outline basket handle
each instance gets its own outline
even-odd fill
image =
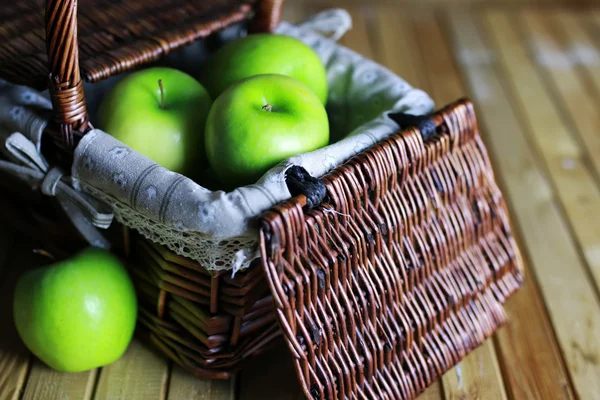
[[[92,127],[89,121],[79,65],[77,26],[77,0],[47,0],[45,16],[46,44],[49,72],[49,90],[54,112],[54,120],[58,126],[58,130],[49,130],[53,137],[55,143],[62,148],[73,149],[81,137]],[[266,32],[271,31],[278,25],[284,0],[258,0],[253,21],[250,25],[251,32]]]
[[[284,0],[258,0],[255,10],[255,14],[248,30],[252,33],[267,32],[271,32],[276,28],[280,21],[284,2]]]
[[[49,92],[53,107],[55,121],[58,125],[58,141],[68,148],[73,148],[76,143],[76,136],[81,136],[90,128],[82,82],[80,74],[78,50],[77,21],[77,0],[47,0],[45,17],[46,39],[46,46],[48,58],[49,73]]]

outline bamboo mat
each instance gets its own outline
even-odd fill
[[[529,7],[521,5],[551,3],[540,0],[496,2],[495,6],[486,6],[477,1],[461,1],[465,7],[444,7],[447,1],[425,1],[417,8],[393,1],[357,2],[339,0],[329,5],[347,7],[354,17],[354,28],[341,42],[392,69],[415,86],[430,92],[439,107],[467,94],[476,103],[481,129],[513,218],[513,224],[526,261],[526,285],[506,304],[510,322],[424,393],[419,399],[600,399],[600,5],[596,8]],[[111,399],[142,400],[155,399],[299,399],[303,398],[286,348],[280,348],[251,361],[232,381],[197,381],[139,342],[134,342],[121,360],[105,368],[75,375],[53,372],[27,353],[13,330],[10,313],[12,288],[16,274],[40,260],[5,227],[0,229],[0,399]],[[317,1],[287,6],[286,19],[296,22],[326,6]],[[567,5],[590,3],[561,1]]]

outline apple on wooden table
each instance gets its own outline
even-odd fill
[[[215,98],[237,81],[252,76],[264,74],[279,74],[291,77],[302,82],[312,89],[318,97],[322,104],[326,104],[328,91],[326,71],[317,54],[308,46],[299,40],[289,36],[273,34],[253,34],[226,44],[211,56],[203,70],[202,81],[209,91],[212,97]]]
[[[231,86],[216,99],[207,119],[205,134],[207,157],[212,168],[221,182],[229,188],[253,183],[270,168],[287,158],[297,154],[308,152],[326,146],[329,140],[329,125],[325,108],[317,95],[305,84],[288,76],[273,74],[265,74],[247,78]]]
[[[204,138],[203,133],[206,119],[211,103],[210,96],[203,86],[188,74],[172,68],[156,67],[135,72],[116,84],[102,101],[99,111],[100,128],[130,147],[170,170],[187,175],[197,175],[206,164],[204,153]]]
[[[90,248],[69,259],[52,265],[27,272],[17,282],[13,301],[14,317],[16,328],[25,345],[41,360],[49,366],[57,370],[71,372],[79,372],[106,365],[115,361],[122,356],[131,340],[134,331],[137,313],[137,303],[133,285],[125,269],[115,256],[103,250]]]

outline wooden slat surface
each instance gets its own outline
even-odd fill
[[[561,7],[594,2],[559,0],[513,0],[509,1],[453,0],[396,1],[302,0],[286,6],[284,17],[296,22],[319,10],[333,6],[348,8],[354,20],[354,29],[342,39],[342,43],[384,65],[431,95],[439,107],[465,95],[471,97],[476,105],[483,136],[512,215],[515,234],[524,254],[526,284],[505,306],[510,322],[427,390],[419,399],[600,399],[600,4],[595,8]],[[40,262],[23,239],[15,237],[8,227],[0,228],[0,399],[108,399],[113,400],[177,399],[299,399],[303,398],[289,354],[284,345],[248,363],[234,379],[216,382],[197,380],[136,340],[132,344],[124,357],[113,365],[83,374],[65,374],[51,371],[26,352],[12,325],[11,302],[13,283],[23,269]]]
[[[0,280],[0,327],[0,400],[16,400],[20,397],[30,362],[30,356],[18,336],[12,320],[12,298],[14,285],[20,269],[14,268],[15,262],[26,258],[16,253],[14,246],[14,237],[7,227],[0,226]]]
[[[560,16],[566,17],[570,14],[556,12],[555,10],[528,10],[521,15],[522,26],[525,34],[529,40],[531,52],[538,67],[539,76],[546,78],[549,89],[554,91],[558,105],[566,112],[568,120],[574,127],[575,137],[580,139],[583,152],[589,155],[589,161],[597,173],[600,172],[600,137],[597,133],[600,129],[600,117],[597,106],[593,80],[584,72],[598,61],[598,51],[590,42],[585,42],[586,36],[582,29],[580,20],[566,19],[558,20]],[[569,28],[568,24],[573,25],[567,38],[565,28]]]
[[[350,48],[364,55],[365,57],[373,59],[374,57],[374,51],[369,33],[369,27],[373,25],[373,13],[365,7],[348,6],[344,8],[351,14],[353,22],[353,29],[346,33],[346,34],[340,41],[341,44]]]
[[[125,355],[118,361],[106,367],[102,368],[94,398],[96,400],[133,399],[163,400],[167,392],[168,372],[168,361],[156,352],[148,349],[146,343],[134,341],[129,347]]]
[[[492,342],[488,341],[474,351],[467,357],[443,376],[442,380],[444,397],[449,400],[460,400],[469,398],[478,399],[484,399],[491,398],[501,400],[506,399],[506,391],[503,384],[503,379],[500,373],[499,367],[494,347]]]
[[[235,400],[235,388],[236,380],[234,379],[224,381],[220,380],[199,380],[183,370],[179,366],[175,365],[171,372],[167,400],[178,400],[182,399],[191,400],[209,400],[213,399],[226,400]]]
[[[376,50],[377,55],[376,60],[396,74],[404,79],[413,86],[425,89],[426,81],[419,46],[417,39],[417,33],[412,22],[413,14],[406,14],[400,7],[377,7],[374,12],[377,29],[374,30],[372,41]],[[412,59],[413,62],[406,62]]]
[[[527,12],[522,17],[525,27],[525,34],[530,43],[538,65],[538,70],[524,55],[524,50],[517,53],[520,69],[516,73],[516,82],[528,77],[529,86],[519,86],[516,91],[525,106],[527,122],[531,126],[530,130],[547,168],[576,237],[582,250],[596,283],[596,287],[600,288],[600,212],[600,190],[594,176],[594,169],[600,173],[600,114],[593,95],[588,89],[582,75],[574,65],[575,61],[571,51],[564,45],[559,45],[559,36],[555,25],[547,12]],[[513,59],[504,63],[510,68],[514,69]],[[559,105],[567,111],[563,121]],[[552,100],[553,88],[556,95],[556,105]],[[549,90],[544,90],[544,83],[548,84]],[[542,81],[544,76],[548,78],[546,82]],[[538,100],[534,103],[530,102],[533,98]],[[568,129],[571,123],[575,129]],[[579,133],[581,144],[577,141]]]
[[[527,399],[534,398],[549,399],[564,391],[563,385],[567,380],[566,372],[561,367],[562,363],[550,324],[540,299],[535,280],[526,262],[526,282],[520,293],[507,304],[507,311],[511,323],[500,330],[496,337],[497,350],[504,365],[504,377],[509,394],[516,399]],[[467,91],[462,82],[458,68],[453,58],[449,43],[445,39],[443,26],[431,17],[419,19],[416,25],[423,55],[425,68],[428,73],[430,93],[444,105]],[[507,166],[496,163],[496,169]],[[494,130],[487,133],[494,134]],[[504,186],[501,179],[500,185]],[[501,134],[499,130],[496,134]]]
[[[472,94],[481,111],[480,118],[489,132],[486,138],[498,166],[497,170],[505,181],[505,193],[514,211],[516,225],[520,227],[525,248],[531,259],[531,264],[538,279],[547,309],[558,337],[561,350],[566,354],[577,392],[585,398],[593,398],[598,392],[594,386],[598,384],[594,370],[598,367],[587,363],[589,344],[592,352],[599,351],[594,343],[600,337],[595,334],[600,313],[596,296],[586,268],[560,208],[555,199],[556,195],[551,186],[539,159],[529,145],[526,131],[521,125],[517,113],[522,106],[514,107],[513,99],[507,96],[507,83],[499,75],[495,54],[491,53],[481,38],[472,15],[454,14],[450,21],[455,43],[455,50],[461,52],[462,68],[469,83]],[[518,87],[529,87],[531,82],[520,82]],[[537,98],[529,100],[535,105],[541,100]],[[505,30],[502,35],[509,35]]]
[[[560,120],[560,110],[554,106],[552,93],[544,90],[543,82],[538,76],[522,45],[523,41],[496,26],[495,38],[501,49],[500,58],[514,94],[528,128],[523,131],[539,151],[541,164],[545,165],[549,179],[555,186],[556,198],[562,206],[564,218],[571,224],[571,230],[581,252],[578,264],[579,268],[565,269],[564,264],[555,266],[565,282],[553,282],[554,292],[548,284],[548,304],[550,316],[555,320],[557,334],[579,395],[583,397],[600,394],[600,366],[598,362],[598,352],[600,348],[600,310],[592,277],[598,278],[597,261],[593,254],[600,241],[599,217],[600,203],[600,192],[591,170],[593,166],[586,163],[582,154],[584,150],[572,138],[567,125]],[[528,28],[536,29],[538,21],[532,21],[536,17],[526,12],[525,17],[531,24],[525,28],[526,33],[531,33]],[[557,277],[550,268],[545,268],[544,280]],[[555,291],[561,286],[561,293],[578,294],[561,299]],[[517,84],[525,80],[527,85]],[[567,322],[563,314],[569,315]],[[580,102],[585,99],[571,99]]]
[[[63,373],[55,371],[51,369],[36,359],[31,367],[31,371],[27,381],[27,385],[24,392],[23,399],[29,400],[48,399],[80,399],[87,400],[91,398],[95,381],[97,374],[97,370],[78,373]]]

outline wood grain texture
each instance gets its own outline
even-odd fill
[[[568,374],[564,366],[556,340],[537,287],[535,277],[529,272],[531,268],[526,264],[526,284],[521,288],[518,296],[514,296],[506,307],[509,323],[495,334],[495,340],[498,357],[501,363],[505,385],[510,399],[573,399],[574,395],[570,385]]]
[[[532,80],[527,86],[519,85],[517,91],[525,110],[532,135],[535,140],[548,169],[576,237],[596,283],[596,287],[600,290],[600,214],[596,212],[600,207],[600,190],[595,179],[593,168],[600,175],[600,119],[599,106],[594,97],[588,90],[586,83],[573,66],[573,57],[564,46],[559,46],[555,28],[548,14],[526,12],[521,20],[525,22],[526,39],[532,44],[534,57],[541,69],[547,72],[551,91],[545,91],[541,77],[524,55],[524,51],[516,52],[514,56],[521,56],[519,60],[509,60],[504,64],[509,68],[513,67],[515,62],[520,62],[515,82],[528,77]],[[551,102],[552,88],[557,92],[556,100],[568,113],[566,123],[561,120],[560,108]],[[572,123],[575,129],[570,132],[567,123]],[[581,146],[575,138],[578,133],[581,139]]]
[[[529,10],[521,21],[514,5],[586,3],[564,0],[374,0],[367,3],[357,0],[304,0],[288,3],[284,18],[297,22],[330,5],[350,8],[355,27],[341,42],[389,67],[413,85],[429,92],[440,107],[466,94],[474,99],[492,162],[511,209],[526,261],[526,284],[506,305],[510,322],[489,341],[421,395],[418,400],[485,398],[535,399],[598,398],[600,311],[597,282],[600,251],[598,244],[598,222],[599,152],[600,66],[595,57],[600,46],[600,11],[554,8],[542,12]],[[176,367],[169,369],[166,361],[136,340],[123,360],[100,371],[80,375],[53,372],[31,358],[12,328],[10,289],[14,286],[15,272],[6,261],[14,237],[0,228],[0,400],[11,399],[168,399],[234,399],[238,393],[241,399],[303,399],[289,353],[284,346],[249,362],[235,381],[199,381]],[[449,11],[459,4],[477,4],[473,14]],[[487,11],[489,3],[499,6]],[[485,373],[479,374],[480,362]]]
[[[127,350],[123,357],[114,363],[103,368],[100,373],[94,400],[133,399],[154,400],[161,400],[165,398],[169,371],[168,362],[165,358],[149,348],[138,340],[134,339]]]
[[[374,54],[369,31],[369,26],[373,17],[372,11],[365,7],[359,7],[351,6],[346,8],[352,18],[352,29],[348,31],[340,41],[341,44],[350,48],[368,58],[374,59]]]
[[[307,4],[299,4],[295,2],[287,2],[284,8],[282,15],[282,20],[288,22],[296,24],[304,22],[308,18],[312,15],[320,10],[318,6]]]
[[[24,394],[23,399],[30,400],[49,399],[47,400],[60,399],[85,400],[91,399],[94,385],[98,370],[94,370],[80,373],[66,373],[53,370],[48,367],[39,360],[35,360],[31,368],[30,374]]]
[[[586,12],[568,10],[570,11],[553,12],[552,15],[555,25],[559,27],[564,38],[566,45],[570,48],[574,63],[578,65],[584,79],[590,86],[591,95],[595,96],[597,105],[600,99],[600,25],[594,25],[593,16]],[[597,21],[600,23],[600,16]]]
[[[422,394],[418,396],[417,400],[439,400],[444,398],[443,393],[442,384],[438,381],[434,381],[426,390]]]
[[[375,48],[376,60],[415,87],[420,88],[425,85],[425,81],[415,29],[411,20],[412,14],[406,14],[402,8],[396,7],[379,7],[374,10],[373,48]]]
[[[167,400],[235,400],[235,379],[227,380],[201,380],[188,373],[175,364],[172,369],[169,381]]]
[[[29,361],[29,356],[25,349],[20,345],[16,345],[8,350],[4,350],[0,351],[0,400],[16,400],[20,398],[22,393],[28,369]],[[10,346],[10,341],[3,341],[3,346]]]
[[[598,334],[600,327],[600,309],[592,284],[589,280],[585,266],[580,257],[576,243],[570,235],[567,223],[555,199],[555,195],[530,144],[514,110],[512,100],[508,97],[497,75],[494,56],[481,40],[472,16],[464,13],[452,13],[450,20],[451,30],[457,52],[462,52],[462,67],[476,102],[480,109],[479,118],[487,129],[486,141],[492,153],[503,156],[495,158],[499,167],[495,170],[503,177],[505,192],[512,205],[517,224],[521,229],[523,241],[539,283],[547,309],[578,394],[584,398],[591,398],[598,392],[597,368]]]
[[[20,247],[14,248],[14,233],[4,226],[0,226],[0,327],[0,373],[0,400],[16,400],[20,398],[29,367],[30,357],[29,353],[18,336],[13,322],[12,303],[14,288],[17,279],[20,274],[27,266],[23,265],[21,253],[24,249]]]
[[[563,367],[558,346],[555,340],[550,323],[541,300],[535,277],[526,262],[525,285],[505,306],[509,317],[509,323],[495,335],[496,348],[504,373],[505,384],[510,397],[516,399],[529,399],[538,398],[543,399],[562,398],[562,392],[570,393],[567,374]],[[462,84],[460,74],[440,20],[430,14],[429,18],[422,18],[417,21],[416,25],[424,61],[424,65],[430,84],[430,92],[439,104],[444,104],[469,93]],[[491,157],[497,171],[506,165],[496,162],[503,155],[492,151]]]
[[[494,347],[491,341],[486,341],[483,345],[477,348],[456,366],[446,373],[442,378],[444,398],[448,400],[505,399],[507,398]]]
[[[461,81],[461,77],[454,60],[444,27],[441,20],[437,18],[433,12],[425,13],[422,12],[420,17],[415,22],[416,39],[418,43],[421,57],[421,67],[424,72],[424,76],[427,83],[423,87],[435,101],[437,105],[448,104],[457,99],[466,96],[468,93]]]

